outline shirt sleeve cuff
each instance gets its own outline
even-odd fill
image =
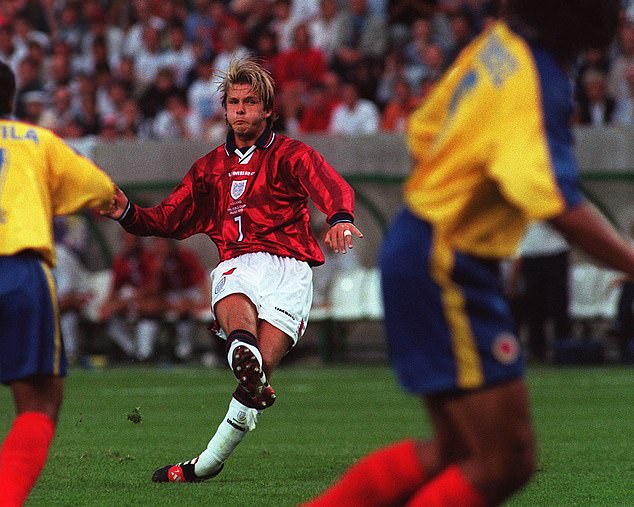
[[[126,208],[123,213],[117,220],[117,221],[123,225],[124,225],[130,222],[134,215],[134,207],[131,201],[128,200],[128,202]]]
[[[332,216],[328,221],[328,222],[331,227],[338,223],[353,223],[353,216],[350,214],[346,212],[339,212]]]

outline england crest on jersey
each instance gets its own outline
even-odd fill
[[[237,200],[242,196],[246,188],[247,180],[234,180],[231,184],[230,194],[233,200]]]

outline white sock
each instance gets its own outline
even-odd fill
[[[207,448],[201,453],[196,462],[194,470],[197,476],[201,477],[209,474],[216,470],[234,451],[237,446],[250,430],[254,430],[261,412],[255,409],[247,407],[234,398],[232,398],[226,415],[208,444]]]
[[[154,320],[142,319],[137,323],[137,358],[140,360],[146,360],[154,353],[154,347],[159,326],[158,322]]]

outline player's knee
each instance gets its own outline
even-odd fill
[[[490,456],[485,459],[487,469],[486,474],[492,490],[498,491],[501,498],[506,497],[527,484],[535,472],[537,464],[536,459],[536,446],[534,437],[530,427],[524,428],[512,428],[507,436],[505,445],[500,447],[494,456]]]

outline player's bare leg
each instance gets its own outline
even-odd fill
[[[262,403],[271,398],[266,398],[266,387],[274,394],[267,381],[273,370],[292,346],[292,339],[266,321],[258,321],[255,308],[249,299],[239,293],[224,298],[216,304],[215,313],[221,326],[237,345],[232,350],[229,342],[230,352],[228,358],[233,369],[241,363],[245,371],[248,364],[247,381],[242,381],[239,371],[234,373],[240,382],[233,394],[227,413],[204,451],[197,457],[189,461],[161,468],[154,473],[153,480],[157,482],[191,482],[215,477],[224,468],[224,463],[247,434],[255,428],[262,410],[273,403]],[[248,386],[257,386],[259,378],[263,378],[263,389],[259,391],[247,391]],[[242,360],[235,361],[235,350],[240,350]],[[251,328],[258,333],[250,332]]]
[[[436,477],[427,482],[410,501],[407,505],[413,507],[427,505],[439,500],[445,506],[457,505],[468,497],[472,499],[470,505],[498,505],[526,484],[534,472],[536,464],[536,448],[528,406],[528,395],[524,380],[516,381],[471,393],[450,397],[445,396],[427,398],[426,403],[434,429],[434,440],[427,446],[421,446],[420,460],[423,468]]]
[[[46,376],[37,376],[11,383],[11,388],[16,408],[16,417],[0,451],[0,490],[2,494],[3,505],[22,505],[38,478],[46,462],[49,447],[54,435],[55,428],[63,398],[64,385],[62,377]]]

